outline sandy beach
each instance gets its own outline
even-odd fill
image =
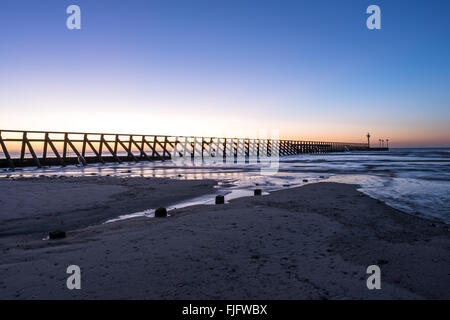
[[[214,192],[213,186],[217,183],[211,180],[179,180],[159,178],[124,178],[92,176],[78,177],[44,177],[35,178],[0,179],[0,206],[1,210],[0,221],[0,236],[19,235],[31,235],[44,234],[50,230],[59,229],[70,230],[102,223],[109,219],[118,217],[120,215],[133,213],[156,207],[165,206],[175,202]]]
[[[357,191],[355,185],[322,182],[274,192],[265,196],[239,198],[223,205],[200,205],[173,210],[167,218],[136,218],[102,225],[109,218],[214,192],[214,181],[200,181],[160,179],[97,177],[80,178],[40,178],[12,180],[0,179],[0,251],[0,299],[449,299],[450,238],[447,226],[400,212]],[[67,290],[66,285],[66,268],[72,264],[80,265],[83,284],[81,290]],[[366,267],[375,264],[381,267],[381,290],[368,290],[366,286]],[[67,231],[67,239],[42,241],[46,231],[62,227]]]

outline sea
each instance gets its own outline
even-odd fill
[[[261,171],[262,164],[236,163],[225,163],[221,161],[195,162],[187,161],[183,162],[161,161],[113,164],[93,164],[86,166],[47,167],[39,169],[33,168],[24,168],[11,171],[7,169],[0,169],[0,177],[73,176],[103,176],[134,177],[163,177],[175,179],[214,179],[219,181],[214,194],[202,196],[182,203],[173,204],[172,208],[178,208],[194,204],[212,204],[216,194],[224,194],[227,200],[239,197],[252,195],[255,188],[262,189],[264,194],[283,189],[296,187],[311,183],[332,182],[355,184],[359,186],[358,190],[371,197],[379,200],[390,206],[412,215],[420,216],[427,219],[450,223],[450,148],[426,148],[422,149],[402,148],[393,148],[388,151],[349,152],[322,154],[306,154],[280,157],[277,171],[268,175]],[[147,212],[123,214],[125,218],[142,214],[151,214],[151,208]]]

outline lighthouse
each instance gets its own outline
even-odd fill
[[[371,137],[370,133],[367,133],[368,144],[368,148],[370,148],[370,137]]]

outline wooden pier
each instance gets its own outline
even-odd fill
[[[139,161],[169,160],[181,143],[185,149],[187,144],[191,157],[198,156],[202,157],[212,150],[216,159],[243,156],[255,156],[276,154],[282,156],[304,154],[315,154],[350,151],[367,151],[371,150],[382,151],[389,150],[385,148],[370,148],[364,143],[323,142],[315,141],[281,140],[225,138],[169,136],[130,134],[61,132],[0,130],[0,168],[11,168],[33,166],[40,168],[46,166],[77,164],[85,166],[92,163],[124,162]]]

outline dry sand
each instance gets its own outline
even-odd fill
[[[448,227],[405,214],[359,193],[354,185],[330,183],[317,183],[298,188],[279,191],[266,196],[241,198],[224,205],[189,207],[172,211],[172,216],[167,218],[138,218],[70,231],[66,240],[43,241],[34,233],[25,237],[7,232],[9,221],[2,222],[0,241],[0,299],[98,299],[102,298],[149,299],[430,299],[450,299],[450,293],[450,241]],[[82,290],[71,290],[66,289],[66,267],[72,264],[80,265],[82,272]],[[373,264],[381,266],[381,290],[368,290],[366,286],[366,267]],[[133,193],[111,186],[102,191],[94,191],[89,205],[102,206],[103,201],[109,201],[112,194]],[[181,183],[171,180],[159,196],[170,197],[171,186]],[[212,182],[186,182],[202,184],[206,193]],[[131,198],[121,200],[124,208],[133,203]],[[2,211],[7,200],[2,192]],[[194,191],[191,185],[183,190],[187,193]],[[148,179],[143,184],[158,183]],[[67,205],[65,210],[70,212],[74,209]],[[80,210],[79,214],[85,217],[87,213]],[[20,213],[27,217],[26,208]]]

